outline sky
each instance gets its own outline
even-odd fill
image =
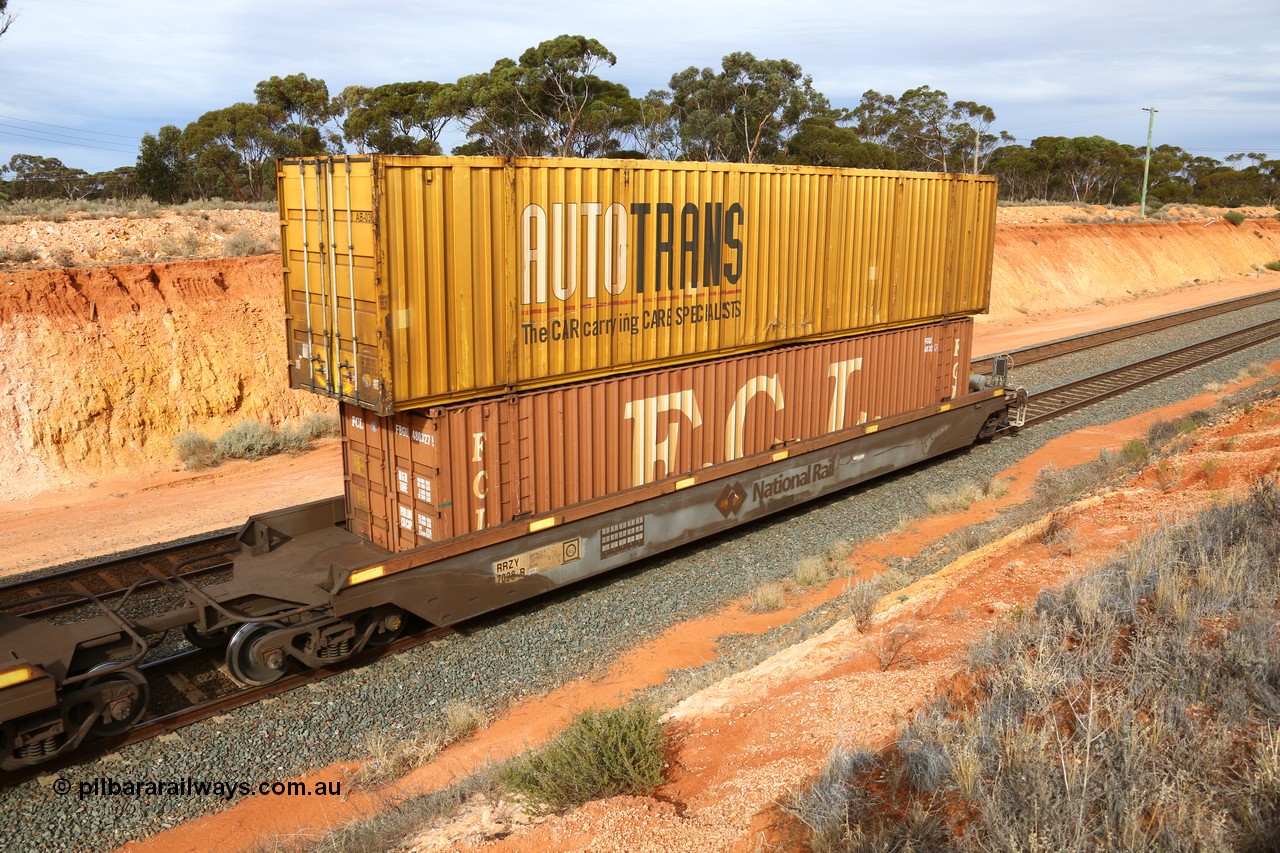
[[[873,3],[832,0],[649,0],[595,4],[578,0],[435,2],[412,0],[220,0],[202,3],[163,0],[9,0],[12,27],[0,39],[0,165],[17,153],[38,154],[93,173],[135,163],[139,139],[167,124],[184,127],[205,112],[253,99],[258,81],[301,72],[324,79],[333,95],[347,86],[418,80],[450,82],[563,33],[593,36],[619,57],[601,76],[628,86],[635,97],[667,85],[672,74],[690,66],[718,68],[721,57],[735,51],[797,62],[835,106],[855,107],[867,89],[895,95],[922,84],[995,109],[995,130],[1007,130],[1024,144],[1039,136],[1101,136],[1132,145],[1146,145],[1149,115],[1143,107],[1155,107],[1154,144],[1170,144],[1219,160],[1235,152],[1259,152],[1280,159],[1280,4],[1273,0],[1076,0],[1067,3],[1036,0],[897,0]],[[444,140],[446,149],[465,140],[456,133]]]

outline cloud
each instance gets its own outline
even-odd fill
[[[200,4],[147,0],[33,2],[13,0],[20,19],[0,42],[0,114],[100,133],[126,133],[135,139],[166,124],[185,125],[206,111],[253,98],[253,85],[271,76],[302,72],[325,79],[335,92],[348,85],[423,79],[453,80],[564,32],[595,36],[618,55],[618,64],[605,75],[630,87],[635,96],[666,85],[673,73],[691,65],[716,67],[723,55],[736,50],[797,61],[836,105],[854,106],[868,88],[895,95],[921,84],[994,107],[1001,125],[1145,142],[1145,105],[1170,108],[1165,129],[1189,135],[1173,144],[1229,149],[1238,144],[1261,146],[1280,156],[1280,46],[1268,35],[1280,29],[1280,11],[1265,3],[1081,0],[1069,5],[1032,0],[993,0],[981,5],[945,0],[903,0],[890,4],[854,4],[832,0],[747,0],[689,3],[684,0],[654,0],[646,5],[506,2],[443,3],[378,0],[285,0],[264,4],[237,0]],[[0,133],[0,163],[17,151],[56,156],[93,171],[132,162],[127,155],[36,142]],[[1238,110],[1211,120],[1172,115],[1173,107]]]

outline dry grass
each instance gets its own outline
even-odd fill
[[[878,602],[884,597],[908,586],[912,580],[911,576],[899,569],[893,569],[866,581],[859,582],[840,595],[850,615],[858,625],[865,626],[875,612]]]
[[[1273,481],[1256,484],[1250,499],[1209,510],[1184,528],[1169,528],[1135,545],[1124,557],[1079,577],[1062,590],[1042,593],[1033,610],[1024,611],[970,649],[973,690],[958,703],[945,696],[919,714],[890,750],[854,761],[838,752],[816,785],[793,796],[789,805],[814,832],[814,850],[930,849],[935,850],[1269,850],[1280,835],[1280,575],[1280,489]]]
[[[1269,375],[1269,371],[1267,365],[1261,362],[1254,361],[1249,364],[1238,372],[1234,381],[1241,382],[1251,379],[1262,378]]]
[[[450,702],[443,709],[443,719],[440,724],[414,736],[408,737],[375,731],[366,742],[368,757],[353,777],[354,783],[373,786],[398,778],[428,763],[446,747],[468,736],[487,722],[487,716],[476,706],[462,702]]]
[[[973,505],[984,501],[997,499],[1007,493],[1008,484],[1003,480],[993,479],[976,483],[966,483],[951,492],[941,493],[930,493],[925,496],[925,502],[930,512],[934,513],[951,512],[967,510]]]
[[[748,608],[749,612],[756,613],[773,612],[782,608],[785,603],[785,592],[781,583],[771,582],[762,585],[753,590]]]

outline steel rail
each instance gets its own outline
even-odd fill
[[[1276,289],[1168,314],[1133,323],[1059,339],[1014,350],[1007,353],[1012,359],[1015,368],[1164,330],[1256,306],[1280,300],[1280,289]],[[973,360],[970,372],[987,375],[991,372],[992,356],[984,356]]]
[[[1045,421],[1144,386],[1173,375],[1280,336],[1280,318],[1234,332],[1033,394],[1028,399],[1025,426]]]
[[[0,586],[0,610],[28,618],[42,617],[84,606],[79,596],[89,593],[100,599],[114,599],[129,591],[148,590],[170,582],[169,569],[208,552],[211,559],[221,550],[235,542],[236,533],[207,534],[200,539],[100,561],[48,574],[34,576]],[[230,563],[225,560],[216,565],[201,565],[197,562],[183,568],[181,576],[187,578],[229,569]],[[30,600],[65,593],[69,600],[40,607],[27,605]]]
[[[285,676],[268,686],[239,688],[235,692],[145,719],[123,734],[90,742],[52,761],[4,774],[0,787],[6,787],[74,765],[131,744],[174,731],[194,723],[369,663],[457,632],[457,628],[434,628],[409,636],[330,665]],[[1031,395],[1025,425],[1032,425],[1134,389],[1280,336],[1280,318]],[[149,679],[167,677],[187,665],[221,668],[221,655],[206,650],[190,650],[140,667]],[[1280,290],[1269,293],[1271,301],[1280,297]],[[0,593],[22,585],[16,584],[0,588]],[[56,576],[32,579],[33,584]],[[1200,314],[1197,320],[1214,314]],[[1083,340],[1097,336],[1078,336]]]

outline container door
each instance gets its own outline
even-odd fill
[[[382,387],[378,358],[377,313],[372,168],[369,158],[318,158],[282,162],[278,180],[291,385],[372,409],[379,409]]]
[[[340,407],[341,429],[343,445],[344,482],[349,530],[364,539],[385,548],[393,549],[392,506],[394,498],[389,482],[390,468],[388,457],[389,433],[387,428],[390,420],[365,409],[345,404]]]
[[[395,511],[392,521],[396,551],[410,550],[454,535],[449,515],[441,509],[449,505],[449,472],[443,471],[441,465],[441,448],[444,438],[440,429],[440,418],[419,412],[409,412],[392,415],[393,433],[390,438]]]

